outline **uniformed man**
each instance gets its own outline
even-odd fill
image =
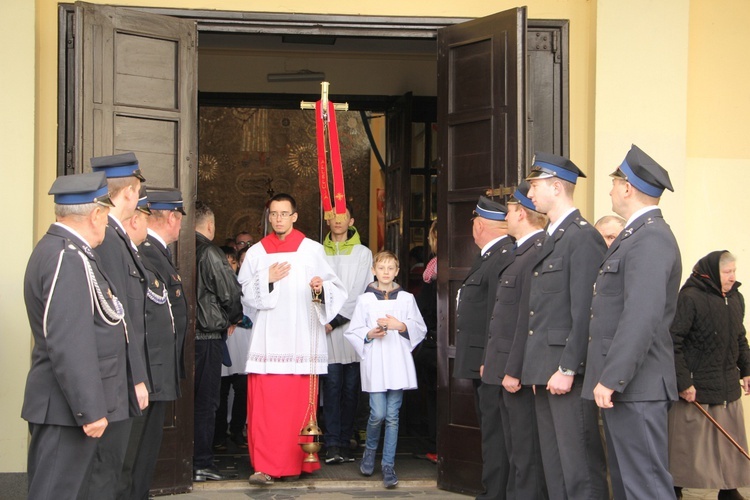
[[[146,269],[148,287],[145,304],[148,358],[152,380],[151,390],[149,394],[149,406],[144,410],[142,415],[134,418],[117,496],[122,500],[137,499],[148,500],[150,484],[159,454],[163,429],[164,417],[168,402],[177,399],[179,392],[178,357],[177,337],[165,279],[148,257],[137,251],[137,255]],[[145,186],[141,185],[140,196],[136,210],[133,216],[122,222],[133,246],[142,245],[146,240],[149,220],[152,214]]]
[[[141,174],[138,162],[133,152],[91,159],[92,170],[106,173],[111,198],[115,206],[111,210],[104,240],[96,251],[105,273],[122,296],[129,339],[128,354],[129,374],[136,396],[131,402],[131,416],[137,416],[148,406],[149,368],[146,355],[145,312],[145,299],[147,286],[146,272],[121,222],[128,219],[134,214],[139,198],[140,183],[145,180]],[[130,419],[109,427],[109,433],[99,442],[97,452],[92,465],[90,479],[86,481],[80,497],[99,500],[115,498],[132,424]]]
[[[668,467],[668,408],[678,398],[672,341],[669,329],[675,313],[681,274],[681,260],[678,245],[658,206],[661,195],[665,189],[673,190],[667,171],[633,144],[620,167],[614,172],[611,193],[613,210],[627,220],[625,229],[610,247],[598,272],[591,306],[590,335],[583,397],[594,400],[602,410],[609,455],[613,492],[617,499],[674,498],[673,482]]]
[[[506,218],[508,234],[517,240],[513,259],[500,273],[491,317],[488,326],[489,338],[482,373],[482,385],[503,386],[505,390],[500,390],[499,405],[506,447],[515,484],[515,495],[517,499],[532,500],[548,498],[544,476],[534,406],[534,397],[531,386],[520,385],[528,329],[529,311],[528,301],[531,270],[536,264],[544,242],[547,217],[539,212],[527,196],[529,185],[525,180],[518,187],[508,202],[508,211]]]
[[[147,269],[154,272],[166,286],[173,322],[174,336],[169,338],[165,335],[160,335],[160,340],[164,343],[156,354],[149,341],[149,360],[153,364],[161,362],[161,368],[158,372],[152,369],[154,391],[150,396],[150,402],[154,407],[149,423],[144,428],[143,442],[155,444],[144,449],[145,455],[135,462],[133,489],[139,499],[149,489],[162,439],[163,429],[163,416],[168,403],[181,396],[180,380],[185,378],[185,372],[183,355],[187,326],[187,304],[183,290],[181,277],[172,263],[172,256],[168,246],[177,241],[179,237],[182,220],[185,213],[181,193],[178,189],[158,190],[148,189],[147,193],[151,215],[148,219],[148,234],[145,241],[138,247],[147,265]],[[158,307],[156,303],[148,303],[147,308],[147,329],[151,336],[149,309]]]
[[[550,221],[539,261],[533,268],[530,289],[528,335],[524,359],[535,361],[523,363],[521,380],[523,385],[535,385],[535,406],[545,475],[550,499],[608,499],[605,459],[598,427],[597,406],[581,397],[589,333],[589,319],[592,289],[606,246],[599,232],[583,218],[572,202],[577,178],[586,176],[571,160],[557,155],[537,153],[528,180],[530,184],[528,195],[538,210],[548,216]]]
[[[481,195],[472,218],[472,232],[475,243],[481,250],[458,292],[456,316],[456,351],[453,378],[471,379],[475,389],[477,410],[482,436],[482,481],[485,491],[476,498],[483,499],[497,499],[506,498],[506,492],[512,491],[512,484],[502,427],[499,423],[499,393],[501,387],[481,384],[480,369],[488,336],[487,328],[494,298],[499,271],[511,261],[513,242],[507,235],[506,207]]]
[[[108,212],[112,204],[108,194],[106,178],[102,172],[59,177],[53,184],[49,194],[54,195],[56,219],[33,251],[27,267],[24,283],[24,298],[34,339],[31,368],[28,375],[21,417],[29,422],[31,438],[28,456],[28,497],[32,499],[75,498],[84,481],[100,438],[108,433],[111,425],[128,419],[128,383],[126,373],[127,336],[123,322],[123,308],[92,250],[104,240]]]

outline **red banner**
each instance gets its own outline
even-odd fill
[[[343,173],[334,104],[329,101],[328,105],[327,116],[324,117],[321,100],[315,103],[316,121],[316,137],[318,156],[318,176],[321,199],[325,219],[346,220],[346,202]],[[328,157],[326,147],[326,134],[328,138],[328,145],[330,149],[330,155],[333,178],[333,203],[331,199],[328,177]]]

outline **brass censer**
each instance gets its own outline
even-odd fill
[[[317,423],[314,415],[311,415],[309,420],[305,426],[300,431],[298,444],[299,444],[303,452],[307,454],[303,461],[306,463],[317,463],[319,460],[316,454],[320,451],[322,444],[320,440],[323,434]]]

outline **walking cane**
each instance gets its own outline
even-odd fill
[[[750,460],[750,456],[747,451],[744,450],[741,445],[737,443],[735,439],[708,413],[696,400],[691,403],[696,406],[706,418],[708,418],[711,422],[748,460]]]

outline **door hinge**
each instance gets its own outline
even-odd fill
[[[562,52],[560,49],[560,33],[557,31],[552,31],[552,47],[553,59],[555,63],[562,63]]]
[[[73,157],[73,149],[74,148],[70,147],[66,149],[65,171],[65,175],[71,175],[75,173],[75,169]]]
[[[71,28],[67,32],[66,41],[66,45],[67,49],[71,49],[75,48],[76,28],[76,23],[75,21],[71,23]]]

